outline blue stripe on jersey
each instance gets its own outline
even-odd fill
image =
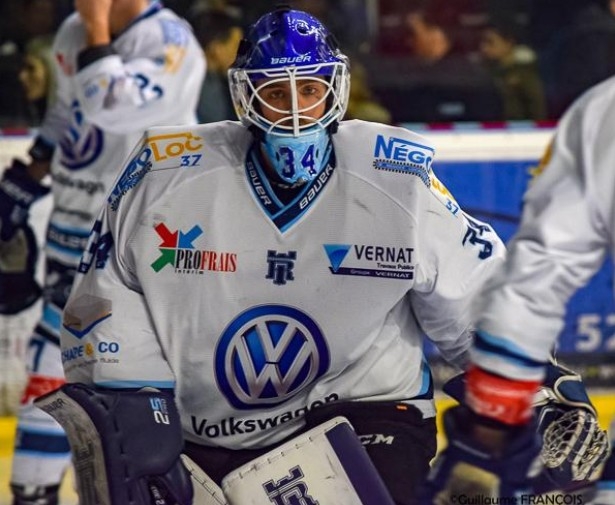
[[[137,390],[146,387],[150,387],[162,390],[173,390],[175,386],[175,381],[153,381],[145,380],[141,381],[135,380],[117,380],[115,381],[105,381],[95,382],[95,386],[98,387],[110,389],[135,389]]]
[[[75,257],[80,257],[86,246],[91,231],[72,227],[68,228],[54,224],[50,224],[47,231],[46,242],[47,247]]]
[[[57,307],[49,304],[45,304],[43,311],[42,321],[49,327],[55,329],[59,329],[61,326],[61,322],[62,316],[61,310]]]
[[[424,358],[421,366],[422,370],[422,383],[421,388],[418,394],[411,399],[433,399],[433,381],[431,373],[430,368]]]
[[[531,358],[520,348],[508,341],[496,336],[490,334],[484,331],[477,331],[475,341],[475,349],[479,352],[487,354],[496,355],[518,366],[534,369],[541,369],[545,367],[545,362],[537,361]]]
[[[60,340],[59,333],[56,335],[40,324],[35,327],[34,333],[34,337],[40,337],[44,341],[50,342],[60,348]]]
[[[31,431],[26,429],[20,428],[18,432],[17,441],[15,448],[15,452],[35,452],[40,455],[46,455],[51,456],[64,455],[70,452],[70,447],[67,438],[64,434],[47,433],[35,431]]]

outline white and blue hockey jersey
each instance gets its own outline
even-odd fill
[[[158,2],[154,2],[134,22],[113,40],[112,47],[116,54],[100,58],[79,69],[77,57],[86,46],[86,33],[79,15],[75,13],[62,24],[54,40],[53,51],[57,81],[57,91],[53,107],[49,111],[39,132],[42,137],[56,146],[51,168],[54,203],[49,226],[46,251],[47,257],[73,267],[77,265],[93,223],[120,168],[145,129],[154,125],[196,123],[195,111],[205,70],[203,53],[188,24]]]
[[[451,362],[463,365],[471,339],[474,295],[504,258],[504,246],[489,226],[466,215],[431,170],[434,151],[427,140],[406,129],[353,120],[344,122],[333,136],[334,154],[321,174],[288,203],[282,203],[267,180],[249,130],[237,123],[227,122],[187,127],[149,129],[112,191],[82,261],[63,319],[62,354],[67,380],[109,388],[174,387],[187,441],[236,449],[258,447],[277,442],[299,428],[306,410],[333,400],[391,400],[412,402],[428,417],[435,415],[429,370],[422,352],[423,330]]]
[[[520,227],[509,243],[509,252],[506,266],[490,282],[485,292],[486,306],[479,322],[483,344],[473,350],[473,361],[484,369],[516,380],[542,380],[544,373],[544,365],[557,347],[557,339],[564,326],[564,318],[570,297],[588,282],[603,264],[608,253],[614,251],[615,221],[615,171],[613,167],[615,156],[615,144],[611,138],[615,126],[615,78],[610,78],[587,91],[568,110],[559,122],[555,136],[541,163],[539,174],[532,180],[524,198],[524,207]]]

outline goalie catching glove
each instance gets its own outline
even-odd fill
[[[194,493],[189,474],[180,459],[183,442],[182,430],[179,415],[172,395],[156,391],[119,391],[94,389],[81,384],[66,384],[55,391],[36,399],[35,404],[56,419],[64,427],[70,443],[81,505],[124,505],[129,504],[192,505]]]
[[[465,398],[465,374],[454,377],[444,387],[444,391],[463,404],[444,412],[445,432],[450,444],[437,458],[428,482],[424,503],[447,503],[436,499],[455,494],[479,494],[483,496],[511,497],[517,494],[531,492],[537,494],[555,490],[567,492],[585,486],[599,475],[600,470],[609,454],[609,448],[606,434],[598,425],[595,412],[579,375],[550,362],[547,366],[546,378],[543,385],[533,397],[534,414],[529,423],[513,427],[475,414],[463,405]],[[500,442],[491,444],[484,433]],[[503,466],[489,464],[492,460],[504,462]],[[525,482],[519,481],[519,476],[525,474]],[[539,456],[535,465],[531,455]],[[462,417],[458,412],[466,412]]]
[[[572,371],[554,364],[549,364],[544,384],[535,396],[534,403],[538,419],[538,430],[542,437],[543,447],[541,453],[544,469],[540,480],[536,485],[536,492],[555,489],[566,491],[583,486],[597,479],[610,452],[609,441],[606,431],[601,429],[597,420],[597,414],[580,376]]]

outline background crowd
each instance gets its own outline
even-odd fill
[[[352,56],[353,84],[348,116],[390,123],[519,120],[556,121],[571,102],[591,86],[615,73],[615,0],[454,0],[297,0],[289,2],[293,7],[316,14],[335,33],[344,52]],[[51,41],[60,23],[73,9],[72,0],[4,0],[0,6],[0,127],[36,126],[42,118],[53,81],[49,68]],[[270,0],[166,0],[164,4],[191,22],[208,59],[208,72],[199,113],[202,122],[234,118],[226,87],[226,74],[244,27],[275,4]]]

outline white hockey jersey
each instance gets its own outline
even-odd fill
[[[557,344],[557,338],[563,327],[567,302],[575,291],[586,284],[603,263],[607,252],[614,250],[613,237],[615,233],[615,144],[612,133],[615,129],[615,78],[611,78],[589,90],[573,104],[560,120],[554,139],[541,162],[539,174],[530,184],[524,198],[524,209],[519,230],[509,243],[506,267],[492,279],[485,294],[486,306],[479,327],[487,345],[473,349],[471,358],[482,368],[514,379],[537,380],[542,379],[544,366]]]
[[[153,125],[196,123],[195,111],[205,70],[203,53],[188,24],[158,2],[154,2],[128,28],[113,40],[112,46],[117,54],[105,56],[78,70],[77,56],[86,46],[86,33],[79,15],[75,13],[65,20],[55,38],[53,49],[57,87],[56,99],[39,132],[42,137],[56,146],[51,168],[54,203],[47,238],[47,257],[73,267],[77,265],[93,223],[118,172],[145,129]]]
[[[405,129],[354,120],[343,122],[333,138],[334,154],[326,168],[287,205],[279,200],[265,176],[249,131],[238,123],[226,122],[188,127],[150,128],[113,189],[84,256],[63,318],[62,353],[67,380],[112,388],[175,387],[187,440],[202,444],[234,448],[258,447],[276,442],[300,427],[306,410],[333,400],[392,400],[413,402],[426,417],[434,415],[430,374],[422,352],[423,329],[450,361],[462,364],[471,341],[473,296],[504,257],[504,246],[489,226],[467,216],[430,170],[434,152],[427,140]]]

